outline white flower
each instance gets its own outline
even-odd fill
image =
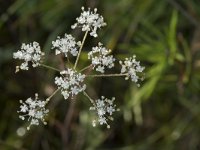
[[[96,120],[93,120],[92,122],[92,126],[95,127],[96,127]]]
[[[40,64],[41,59],[44,54],[45,53],[41,52],[41,47],[40,49],[39,43],[35,42],[29,44],[25,44],[23,43],[21,47],[21,50],[16,51],[18,52],[13,53],[13,58],[16,59],[24,60],[26,62],[23,62],[20,66],[16,66],[16,71],[17,73],[20,69],[23,70],[27,70],[29,69],[28,64],[28,62],[32,62],[32,66],[35,67],[39,66]]]
[[[35,99],[29,98],[24,102],[21,100],[20,101],[21,104],[20,109],[18,112],[18,113],[22,113],[22,115],[19,115],[19,118],[23,120],[25,120],[25,117],[27,117],[30,122],[29,126],[26,128],[29,130],[31,125],[39,125],[39,121],[41,121],[45,124],[47,124],[44,118],[48,115],[46,114],[50,111],[47,109],[45,109],[45,107],[47,103],[46,101],[42,101],[38,99],[38,95],[36,92],[35,97]]]
[[[140,62],[135,60],[136,56],[134,55],[133,57],[127,58],[126,58],[124,62],[120,61],[118,62],[120,63],[122,67],[121,69],[121,73],[127,73],[126,77],[125,78],[127,81],[130,77],[132,81],[136,83],[137,83],[139,79],[141,79],[138,75],[138,73],[142,73],[145,68],[145,67],[140,66]]]
[[[90,107],[90,110],[95,110],[97,114],[98,117],[97,120],[93,120],[92,124],[94,125],[92,126],[96,126],[96,122],[98,121],[100,125],[106,124],[109,129],[110,126],[108,124],[108,119],[111,119],[114,112],[118,110],[116,110],[116,105],[113,104],[113,103],[115,99],[114,97],[111,99],[106,98],[103,96],[101,96],[101,99],[97,99],[95,102],[94,107]]]
[[[96,32],[98,28],[100,28],[106,25],[106,23],[104,21],[103,17],[101,16],[97,13],[97,9],[95,7],[94,11],[91,11],[89,7],[87,11],[86,12],[83,6],[82,8],[82,12],[80,16],[81,17],[76,18],[77,22],[76,24],[75,22],[75,24],[71,26],[73,30],[74,29],[78,27],[81,27],[82,29],[82,31],[90,31],[90,35],[94,37],[97,37],[98,36]]]
[[[111,50],[107,49],[100,43],[98,43],[98,46],[92,48],[92,52],[91,50],[88,54],[88,59],[92,59],[93,70],[95,67],[97,72],[98,71],[102,73],[106,72],[105,71],[105,67],[110,68],[114,67],[114,64],[115,58],[113,58],[113,55],[109,55],[109,52],[110,54]]]
[[[52,45],[53,45],[52,49],[55,49],[55,54],[57,55],[61,53],[65,53],[64,54],[66,58],[69,52],[70,53],[74,56],[77,56],[78,52],[78,49],[76,49],[80,46],[80,42],[76,42],[74,37],[73,36],[69,34],[65,34],[64,37],[65,38],[61,38],[58,36],[56,40],[57,41],[52,41]]]
[[[85,75],[80,73],[78,73],[75,71],[71,69],[68,69],[60,72],[61,76],[62,77],[55,77],[55,83],[60,89],[61,87],[61,93],[64,97],[64,99],[66,99],[70,96],[72,96],[72,97],[85,90],[86,89],[86,85],[81,83],[84,81]]]

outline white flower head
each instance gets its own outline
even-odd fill
[[[69,69],[60,72],[61,76],[62,77],[55,77],[55,83],[58,87],[59,88],[61,89],[61,93],[64,97],[64,99],[66,99],[70,96],[72,96],[72,97],[85,90],[86,89],[86,85],[81,83],[84,81],[85,75],[80,73],[78,73],[72,69],[71,69],[67,68]]]
[[[74,29],[78,27],[81,27],[82,29],[82,31],[90,31],[90,35],[94,37],[97,37],[98,36],[96,32],[98,28],[100,28],[107,25],[106,24],[104,21],[103,17],[97,13],[97,9],[95,7],[94,11],[91,11],[89,7],[87,11],[83,8],[85,7],[82,7],[82,12],[80,16],[76,18],[77,23],[75,23],[75,24],[71,26],[73,30]]]
[[[35,42],[28,44],[23,43],[21,47],[21,50],[16,51],[18,52],[13,53],[13,58],[16,59],[24,60],[24,61],[20,66],[16,66],[16,71],[17,73],[20,69],[23,70],[27,70],[29,69],[28,64],[30,62],[32,62],[32,66],[35,67],[36,67],[40,65],[41,59],[44,54],[41,50],[39,43]]]
[[[47,103],[46,101],[42,101],[38,99],[38,95],[36,92],[35,97],[35,99],[29,98],[24,102],[21,100],[20,101],[21,104],[20,109],[18,112],[18,113],[22,113],[22,115],[19,115],[19,118],[23,120],[27,117],[30,122],[29,127],[28,125],[27,130],[29,130],[31,125],[39,125],[39,121],[43,122],[43,124],[47,124],[44,118],[46,117],[49,111],[48,109],[45,109],[45,107]]]
[[[132,81],[136,83],[137,83],[139,79],[141,79],[138,75],[138,73],[142,73],[145,68],[146,67],[143,67],[141,66],[139,61],[136,61],[136,57],[134,54],[134,56],[129,58],[125,58],[125,61],[121,62],[123,61],[119,61],[119,63],[120,63],[122,67],[121,69],[121,73],[127,73],[127,76],[125,78],[127,81],[130,77]]]
[[[76,42],[74,37],[73,36],[69,34],[65,34],[63,38],[60,38],[59,35],[55,41],[52,41],[52,49],[55,49],[55,54],[57,55],[61,53],[64,53],[65,57],[67,57],[69,52],[70,53],[72,54],[70,55],[77,56],[78,52],[78,47],[80,46],[80,42]]]
[[[95,70],[100,72],[103,73],[105,72],[105,67],[110,68],[114,67],[114,63],[115,59],[113,56],[114,55],[110,55],[108,54],[112,51],[108,49],[107,49],[100,43],[98,43],[98,46],[92,48],[92,52],[91,50],[88,54],[88,59],[91,59],[92,60],[93,70],[95,67]]]
[[[92,124],[94,125],[92,126],[96,126],[97,121],[100,125],[106,124],[108,129],[109,127],[110,129],[110,127],[108,123],[108,120],[112,120],[113,119],[112,116],[115,111],[118,111],[118,109],[116,109],[116,105],[114,103],[115,98],[114,97],[111,99],[106,98],[103,96],[101,96],[101,98],[96,100],[94,106],[95,107],[90,107],[90,110],[95,110],[97,114],[98,117],[97,120],[93,120]]]

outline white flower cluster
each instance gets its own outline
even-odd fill
[[[80,41],[78,42],[76,42],[74,37],[73,36],[69,34],[65,34],[64,37],[65,38],[61,38],[58,36],[56,40],[57,41],[52,41],[52,45],[53,45],[52,49],[55,49],[55,54],[57,55],[61,53],[64,53],[65,57],[67,57],[67,53],[71,53],[73,56],[77,56],[78,52],[78,49],[76,48],[80,47],[81,43]]]
[[[21,104],[20,109],[18,112],[18,113],[22,113],[24,114],[19,116],[19,118],[23,120],[25,120],[25,117],[27,117],[30,122],[29,127],[28,125],[27,130],[29,130],[31,125],[39,125],[39,121],[42,121],[45,125],[46,123],[44,118],[48,115],[46,114],[50,111],[47,109],[45,109],[46,103],[46,101],[42,101],[38,99],[38,95],[36,92],[35,97],[35,99],[29,98],[24,102],[21,100],[20,101]]]
[[[106,23],[104,21],[103,17],[101,16],[97,13],[97,9],[95,8],[93,12],[92,10],[91,12],[90,7],[86,12],[83,6],[82,8],[82,12],[80,16],[81,17],[76,18],[77,22],[76,24],[75,22],[75,24],[71,26],[73,30],[74,29],[77,27],[81,27],[82,29],[82,31],[91,31],[90,34],[91,36],[96,37],[98,36],[96,32],[98,28],[100,28],[106,25]]]
[[[23,43],[21,47],[21,50],[16,51],[18,52],[13,53],[13,58],[16,59],[24,60],[26,62],[23,62],[20,66],[16,66],[16,71],[17,73],[20,69],[23,70],[27,70],[29,69],[28,64],[28,62],[32,62],[32,66],[35,67],[39,66],[40,64],[41,58],[44,54],[45,53],[41,52],[41,47],[40,49],[39,43],[35,42],[29,44],[25,44]]]
[[[121,73],[127,73],[127,76],[125,78],[127,81],[130,77],[132,81],[136,83],[137,83],[140,78],[137,74],[138,73],[142,73],[145,68],[145,67],[140,66],[140,62],[135,60],[136,56],[134,55],[133,57],[127,58],[126,58],[124,62],[120,61],[118,62],[120,63],[122,67],[121,69]]]
[[[93,126],[96,126],[97,121],[98,121],[100,125],[106,124],[107,126],[107,128],[111,128],[110,127],[107,122],[109,120],[107,119],[113,120],[112,116],[115,111],[117,111],[115,107],[117,106],[113,104],[113,103],[115,99],[114,97],[111,99],[106,98],[103,96],[101,96],[101,99],[96,100],[95,104],[94,104],[95,106],[94,107],[90,107],[90,110],[94,110],[97,111],[98,118],[97,120],[93,120]]]
[[[115,58],[113,58],[113,55],[107,55],[112,51],[110,50],[109,50],[104,47],[102,47],[103,45],[102,43],[98,43],[98,46],[92,48],[92,52],[91,50],[88,54],[88,59],[92,59],[93,70],[95,67],[97,72],[98,71],[102,73],[106,72],[105,71],[105,67],[111,68],[115,66],[114,65]]]
[[[39,121],[42,121],[45,125],[46,123],[44,119],[49,111],[45,107],[52,97],[60,90],[64,98],[67,99],[76,95],[81,92],[90,100],[93,105],[90,109],[95,111],[97,115],[96,119],[92,121],[94,127],[98,123],[101,125],[107,125],[108,128],[110,128],[108,121],[113,120],[112,116],[115,111],[117,111],[114,102],[115,98],[109,99],[102,96],[98,99],[94,100],[85,92],[86,86],[84,82],[86,75],[81,73],[79,73],[88,69],[87,73],[87,77],[119,77],[124,76],[127,81],[130,77],[133,82],[137,83],[140,78],[140,73],[143,73],[144,67],[140,66],[140,62],[135,60],[136,56],[130,58],[126,58],[125,61],[118,61],[122,67],[120,73],[112,74],[104,74],[105,70],[109,69],[114,67],[115,58],[110,54],[111,50],[104,47],[102,43],[99,42],[97,46],[93,47],[91,51],[88,54],[88,59],[92,61],[90,65],[85,67],[79,72],[77,71],[76,70],[85,41],[87,37],[88,33],[93,37],[97,37],[97,30],[106,25],[102,16],[97,13],[97,9],[91,10],[90,7],[87,11],[82,6],[82,11],[80,16],[76,18],[76,23],[70,27],[73,29],[80,27],[85,34],[81,42],[76,42],[75,38],[70,34],[65,34],[63,38],[58,36],[56,40],[52,42],[52,47],[55,51],[55,55],[62,54],[66,57],[70,57],[68,55],[77,56],[74,64],[73,68],[68,68],[60,72],[60,70],[56,68],[49,66],[45,64],[41,64],[41,59],[44,54],[41,50],[39,43],[35,42],[28,44],[22,44],[21,49],[13,54],[13,58],[16,59],[25,60],[21,65],[16,67],[16,72],[20,70],[29,70],[29,64],[30,62],[34,68],[40,65],[48,69],[51,69],[60,73],[60,76],[55,76],[55,84],[57,85],[58,89],[44,101],[38,100],[38,94],[35,94],[35,99],[29,98],[24,102],[20,100],[21,105],[18,113],[20,113],[20,119],[25,120],[27,116],[30,123],[27,129],[29,129],[31,125],[39,125]],[[101,74],[89,74],[91,65],[97,72],[103,73]],[[70,62],[69,58],[68,60],[69,64]]]
[[[68,69],[60,72],[61,76],[62,77],[55,77],[55,83],[60,89],[61,87],[61,93],[64,97],[64,99],[66,99],[70,96],[72,96],[72,98],[75,94],[76,95],[80,92],[84,91],[86,89],[86,85],[81,83],[84,81],[85,75],[80,73],[78,73],[75,71],[71,69]]]

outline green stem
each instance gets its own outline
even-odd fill
[[[127,76],[129,74],[103,74],[99,75],[88,75],[85,77],[116,77]]]
[[[95,102],[84,90],[83,93],[90,101],[95,107],[96,108]]]
[[[40,64],[41,66],[46,68],[49,69],[60,72],[60,70],[50,66],[44,64]]]
[[[81,44],[78,54],[78,55],[75,62],[74,69],[76,69],[79,59],[81,52],[82,49],[87,36],[88,32],[89,31],[86,31],[82,41]]]
[[[82,72],[90,68],[91,66],[92,68],[92,64],[90,64],[90,65],[85,67],[78,72]]]
[[[54,93],[50,95],[46,100],[47,104],[53,96],[61,89],[59,88],[53,92]]]

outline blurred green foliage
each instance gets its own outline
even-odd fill
[[[200,150],[200,50],[200,2],[196,0],[100,0],[89,0],[85,1],[73,0],[0,0],[0,7],[0,104],[1,108],[0,113],[0,149],[4,150],[23,149],[35,150],[82,149],[92,150],[94,149],[109,150],[113,149],[120,150]],[[12,58],[12,53],[18,49],[22,42],[29,43],[27,42],[37,41],[42,45],[43,49],[49,56],[45,63],[55,66],[59,64],[59,60],[55,59],[52,54],[51,47],[51,41],[55,39],[57,35],[62,35],[67,32],[75,35],[81,39],[82,35],[79,30],[71,31],[70,27],[74,22],[76,17],[79,16],[81,6],[91,7],[92,8],[97,7],[99,12],[103,15],[108,25],[100,31],[98,39],[87,38],[85,52],[100,40],[113,50],[113,54],[118,58],[122,59],[135,53],[142,64],[146,67],[145,72],[145,79],[139,88],[131,82],[126,82],[122,79],[111,78],[107,79],[89,80],[88,89],[89,93],[94,97],[104,95],[109,97],[115,96],[121,111],[116,114],[110,130],[100,127],[92,128],[91,123],[92,113],[87,109],[91,106],[89,102],[82,94],[77,98],[76,102],[64,101],[62,97],[58,94],[51,105],[51,112],[48,125],[34,128],[21,137],[16,133],[25,125],[18,118],[17,112],[19,105],[19,99],[25,99],[32,96],[37,92],[43,97],[47,97],[49,93],[54,87],[54,80],[55,72],[50,71],[39,68],[26,72],[26,71],[15,74],[15,67],[16,63]],[[82,65],[87,65],[86,52],[81,57]]]

